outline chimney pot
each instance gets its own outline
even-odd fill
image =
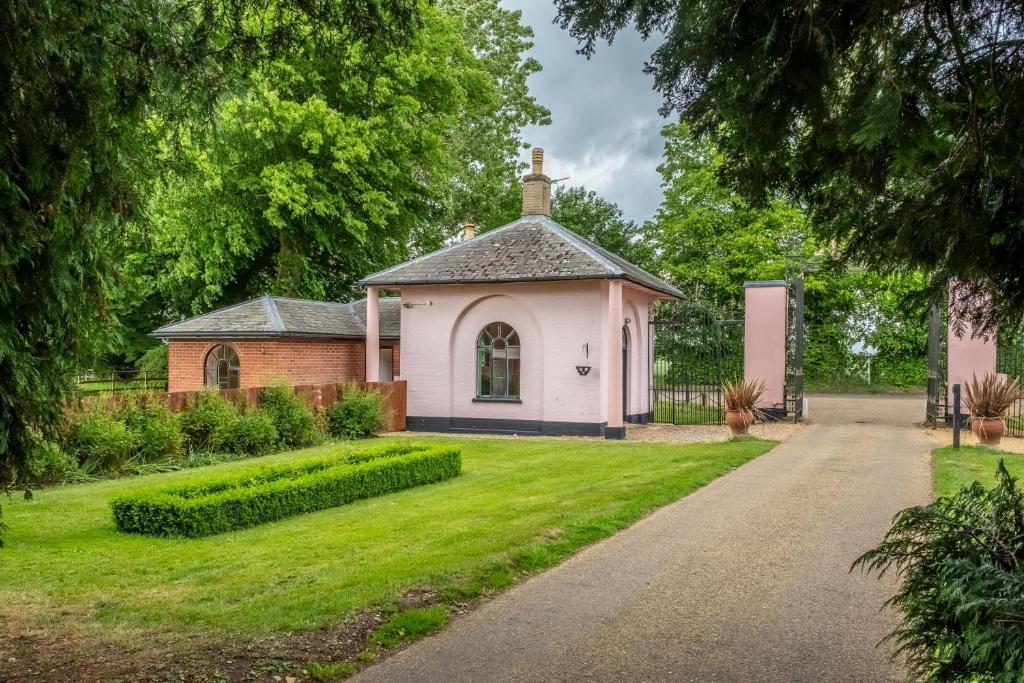
[[[473,238],[475,233],[475,224],[471,222],[464,223],[464,239],[469,240]]]
[[[523,178],[522,208],[522,215],[543,215],[550,216],[551,179],[543,173],[543,149],[535,147],[532,151],[532,173]]]

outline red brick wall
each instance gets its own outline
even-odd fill
[[[206,355],[214,346],[223,343],[233,348],[239,357],[240,389],[263,386],[283,381],[291,386],[365,380],[365,343],[360,340],[269,339],[220,340],[170,340],[168,344],[168,392],[192,391],[204,388],[204,364]],[[399,372],[399,348],[396,342],[394,356],[395,374]]]

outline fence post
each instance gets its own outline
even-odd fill
[[[960,449],[961,415],[961,384],[953,384],[953,399],[954,405],[953,410],[954,414],[953,435],[953,445],[954,449]]]

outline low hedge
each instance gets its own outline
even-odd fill
[[[412,444],[396,444],[273,467],[251,468],[228,475],[219,475],[183,486],[165,487],[119,497],[111,501],[116,527],[123,532],[166,536],[199,537],[257,525],[282,518],[346,504],[359,499],[374,497],[419,485],[437,482],[458,476],[461,469],[461,452],[456,447],[428,447]]]

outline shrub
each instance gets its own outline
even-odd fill
[[[181,429],[188,445],[193,450],[207,450],[212,446],[211,441],[216,432],[232,425],[238,417],[238,409],[234,404],[215,391],[204,391],[193,398],[181,416]]]
[[[898,592],[885,604],[902,612],[902,623],[886,637],[897,645],[897,655],[905,655],[914,672],[922,679],[948,681],[1024,681],[1024,562],[1024,497],[1000,460],[996,486],[988,490],[977,481],[952,496],[940,498],[930,505],[900,511],[881,544],[857,559],[853,566],[882,574],[893,568],[900,580]]]
[[[282,445],[293,448],[304,447],[315,443],[321,438],[313,413],[301,398],[289,388],[284,386],[265,388],[262,393],[261,409],[272,418]]]
[[[28,459],[24,481],[19,481],[19,484],[30,485],[42,485],[64,483],[68,478],[77,479],[78,464],[75,458],[62,448],[58,443],[42,440],[37,442]]]
[[[217,426],[208,443],[213,451],[226,453],[258,455],[272,452],[278,445],[279,436],[271,415],[261,410],[254,410],[234,418],[229,422]]]
[[[321,406],[317,406],[313,411],[313,415],[317,431],[321,435],[326,435],[330,434],[330,425],[328,417],[328,408]]]
[[[147,463],[162,458],[176,458],[181,454],[183,438],[179,417],[164,406],[158,403],[151,403],[146,405],[131,407],[125,411],[125,423],[137,435],[138,447],[136,456]]]
[[[118,471],[133,456],[139,445],[138,436],[122,421],[102,408],[92,408],[72,414],[65,446],[70,453],[74,454],[80,464],[91,470]]]
[[[987,373],[980,379],[975,375],[972,379],[965,382],[963,386],[963,396],[965,405],[970,409],[972,416],[987,418],[1001,418],[1022,396],[1021,388],[1016,378],[1008,375],[998,375],[994,373]]]
[[[327,418],[330,434],[337,438],[363,438],[381,430],[386,423],[387,418],[383,396],[376,390],[364,390],[356,385],[350,385],[344,392],[340,400],[327,410]]]
[[[166,344],[161,344],[146,351],[136,362],[136,369],[141,372],[146,372],[152,375],[166,375],[168,368],[168,348]]]
[[[759,412],[757,406],[765,390],[765,381],[748,381],[744,379],[733,382],[725,381],[722,385],[722,396],[727,410],[736,410],[750,412]]]
[[[460,450],[452,447],[425,447],[407,443],[273,467],[250,468],[226,475],[217,475],[182,486],[159,488],[114,499],[111,504],[116,525],[123,532],[168,536],[198,537],[252,526],[294,515],[342,505],[359,499],[372,497],[457,476],[461,468]]]

